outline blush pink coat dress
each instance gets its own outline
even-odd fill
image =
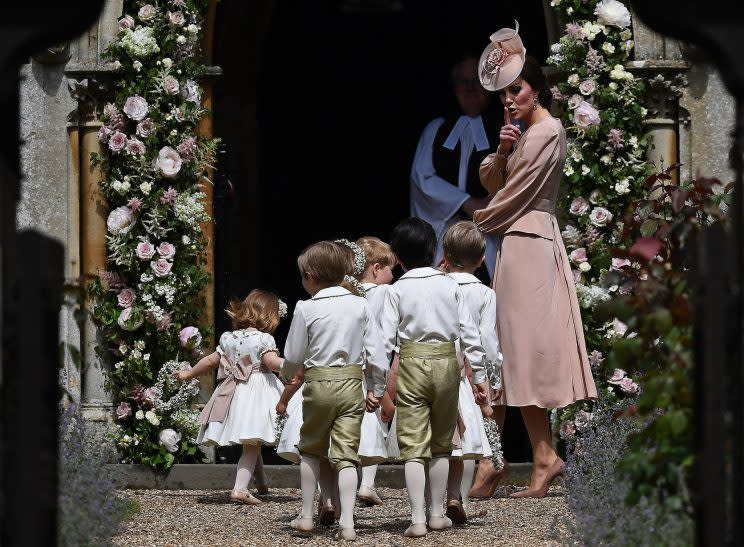
[[[582,322],[571,269],[554,212],[566,155],[566,136],[561,121],[549,116],[533,124],[523,133],[514,150],[507,158],[492,154],[486,157],[480,167],[481,182],[494,196],[488,206],[474,214],[474,221],[483,233],[503,236],[496,260],[493,287],[498,300],[497,328],[503,355],[503,395],[497,403],[518,407],[533,405],[544,408],[560,408],[578,400],[597,397],[584,339]]]

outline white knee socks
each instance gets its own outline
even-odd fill
[[[444,503],[449,467],[449,459],[446,457],[435,458],[430,461],[429,468],[430,501],[429,512],[429,517],[443,516],[444,512]]]
[[[300,475],[302,498],[302,505],[301,518],[313,518],[313,506],[319,473],[319,462],[317,458],[310,456],[302,455],[300,465]]]
[[[237,465],[237,470],[234,491],[244,492],[248,491],[249,485],[254,472],[255,465],[260,453],[260,447],[257,445],[251,445],[243,444],[242,453]]]
[[[330,466],[330,462],[325,458],[321,458],[319,461],[319,484],[321,504],[325,505],[330,500],[335,503],[334,486],[334,473]]]
[[[342,528],[354,528],[354,517],[353,513],[356,500],[357,483],[358,479],[357,475],[357,471],[355,467],[345,467],[338,472],[338,486],[341,510],[339,520],[339,526]]]
[[[374,489],[375,479],[378,465],[371,465],[362,467],[361,476],[361,484],[370,488]]]
[[[466,509],[469,502],[469,492],[473,484],[475,469],[475,460],[465,460],[463,463],[463,472],[460,490],[461,494],[462,506]]]
[[[425,501],[426,479],[426,475],[424,469],[424,464],[414,461],[407,461],[404,466],[405,479],[411,507],[411,520],[413,524],[426,523],[426,517],[424,505]]]

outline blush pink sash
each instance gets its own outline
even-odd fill
[[[259,372],[261,368],[261,363],[253,364],[248,356],[241,357],[236,364],[233,364],[227,356],[222,355],[220,361],[217,377],[218,380],[225,379],[216,389],[203,409],[200,418],[201,422],[205,427],[210,422],[223,422],[235,392],[237,383],[247,381],[254,372]]]

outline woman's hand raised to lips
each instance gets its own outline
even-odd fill
[[[499,155],[507,155],[510,151],[513,144],[521,137],[521,131],[519,127],[512,124],[508,108],[504,107],[504,113],[505,125],[501,128],[499,137],[500,141],[497,151]]]

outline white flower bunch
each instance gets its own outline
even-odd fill
[[[121,45],[132,57],[143,58],[160,51],[155,37],[153,28],[147,26],[143,26],[135,30],[125,29],[121,38]]]
[[[178,409],[170,415],[170,420],[173,425],[187,437],[190,441],[195,442],[200,426],[200,414],[198,411],[190,409]]]
[[[174,213],[177,219],[195,231],[199,229],[199,224],[207,220],[209,216],[205,213],[203,200],[206,194],[200,192],[182,193],[177,196],[173,205]]]
[[[181,382],[172,376],[172,373],[182,368],[187,362],[181,362],[172,360],[165,363],[158,372],[157,379],[154,385],[156,391],[155,404],[155,409],[161,412],[168,412],[187,407],[191,400],[199,391],[199,383],[198,379],[193,379],[187,382]]]
[[[359,275],[364,272],[366,259],[364,253],[360,247],[355,243],[347,239],[344,238],[335,240],[336,243],[341,243],[349,247],[353,251],[354,255],[354,274]]]
[[[593,308],[600,303],[609,300],[611,297],[609,291],[598,285],[586,285],[579,283],[575,285],[578,300],[581,307],[585,309],[589,309]]]

